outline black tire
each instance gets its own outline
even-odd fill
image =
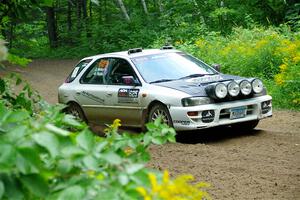
[[[162,104],[155,104],[150,110],[147,120],[148,122],[152,122],[156,119],[161,116],[163,122],[168,125],[168,126],[173,127],[172,119],[167,108],[167,107]]]
[[[66,113],[72,115],[77,119],[79,120],[87,123],[87,120],[85,116],[83,111],[80,106],[75,103],[70,103],[72,104],[69,104],[66,110]]]
[[[259,122],[259,120],[254,120],[252,121],[242,122],[240,123],[232,124],[231,127],[236,130],[249,131],[253,130],[258,124]]]

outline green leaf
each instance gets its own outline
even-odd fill
[[[176,143],[176,139],[175,135],[171,134],[173,135],[168,135],[167,138],[169,142]]]
[[[81,129],[85,127],[85,126],[84,124],[79,122],[71,115],[65,115],[62,121],[67,125],[77,128]]]
[[[151,143],[152,137],[149,133],[146,133],[144,136],[143,141],[145,146],[147,146]]]
[[[7,167],[9,168],[10,166],[14,165],[16,157],[16,152],[13,146],[9,144],[0,144],[0,171]]]
[[[25,111],[18,110],[18,111],[13,112],[8,116],[7,121],[8,122],[21,122],[28,118],[29,118],[29,113]]]
[[[70,172],[72,168],[72,164],[70,160],[63,159],[65,160],[60,160],[58,163],[57,170],[58,168],[58,170],[61,174],[65,174]]]
[[[160,145],[165,143],[165,139],[161,137],[154,137],[156,138],[152,138],[152,142],[155,144],[156,144]]]
[[[127,185],[129,181],[129,178],[127,174],[122,173],[118,175],[118,180],[121,184],[122,185]]]
[[[7,138],[7,140],[14,143],[18,142],[18,140],[23,139],[26,133],[27,127],[25,126],[18,126],[12,130],[10,130],[7,134],[5,138]]]
[[[22,147],[24,148],[19,148],[17,152],[17,156],[16,165],[19,171],[24,174],[37,173],[39,173],[40,163],[40,158],[39,158],[37,150],[36,150],[31,147]]]
[[[54,134],[47,132],[44,132],[40,133],[33,135],[33,138],[37,144],[47,149],[53,158],[54,158],[58,155],[59,149],[59,142],[58,138]]]
[[[17,180],[17,179],[7,175],[2,175],[2,177],[1,177],[5,187],[5,193],[8,198],[9,196],[9,199],[18,200],[22,200],[24,199],[24,195],[22,191],[21,190],[21,186]]]
[[[145,167],[144,164],[131,164],[125,167],[125,171],[129,174],[131,174],[135,173],[140,170],[144,168]]]
[[[97,161],[93,156],[89,155],[87,156],[85,156],[83,160],[83,162],[88,169],[90,169],[97,170],[99,166]]]
[[[46,129],[52,132],[62,136],[68,136],[72,133],[70,132],[65,130],[55,126],[56,125],[50,124],[46,124],[45,127]]]
[[[44,197],[47,195],[48,191],[48,185],[46,181],[40,175],[36,174],[34,174],[30,175],[22,176],[21,179],[22,184],[33,194],[39,197]]]
[[[105,153],[100,156],[109,163],[111,164],[118,165],[122,162],[122,161],[121,157],[117,154],[113,152],[107,152],[109,153]]]
[[[0,179],[0,199],[2,199],[3,195],[4,197],[5,188],[3,183]]]
[[[77,186],[72,186],[66,189],[61,192],[58,198],[58,200],[80,200],[84,199],[85,194],[85,190],[80,186],[76,185]]]
[[[94,145],[94,134],[93,136],[90,132],[86,131],[81,132],[76,138],[76,142],[80,145],[79,146],[88,151],[91,151],[89,150],[93,149]]]
[[[62,153],[64,157],[71,157],[83,155],[86,153],[83,150],[78,147],[74,146],[68,146],[66,147],[65,147],[62,149]]]

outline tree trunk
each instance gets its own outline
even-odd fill
[[[71,0],[68,0],[67,7],[67,23],[68,31],[69,33],[72,29],[72,21],[71,17],[72,11],[72,5]]]
[[[147,6],[145,0],[141,0],[141,1],[145,14],[148,15],[148,11]]]
[[[86,34],[87,38],[90,38],[91,36],[89,24],[89,19],[87,13],[87,0],[82,0],[82,4],[83,16],[84,28],[85,26]]]
[[[126,9],[122,0],[116,0],[116,1],[122,12],[126,21],[129,22],[130,22],[130,18],[128,14]]]
[[[158,0],[158,2],[159,12],[162,13],[163,12],[163,8],[161,0]]]
[[[46,7],[47,19],[47,23],[48,33],[49,43],[51,48],[57,47],[58,38],[57,37],[57,32],[56,25],[55,12],[54,7]]]
[[[77,5],[77,14],[76,12],[77,16],[77,32],[78,36],[80,36],[82,23],[81,21],[82,17],[82,11],[81,13],[82,7],[82,0],[77,0],[76,7]]]

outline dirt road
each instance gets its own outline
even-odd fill
[[[194,175],[197,181],[205,181],[211,183],[211,187],[209,191],[214,199],[300,199],[300,113],[288,111],[274,111],[274,116],[269,119],[263,120],[255,130],[249,133],[239,132],[234,132],[229,129],[213,129],[202,131],[189,132],[178,136],[177,143],[151,147],[152,160],[147,166],[161,170],[168,169],[172,175],[187,173]],[[22,74],[25,79],[29,81],[32,85],[49,103],[57,103],[57,88],[64,80],[69,73],[76,62],[73,60],[35,60],[28,68],[20,69],[13,67],[8,68],[9,71],[15,71]]]

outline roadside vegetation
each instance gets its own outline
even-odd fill
[[[97,0],[61,1],[55,0],[31,1],[22,2],[16,1],[10,1],[0,5],[1,16],[0,27],[2,38],[8,42],[9,52],[8,60],[14,63],[25,65],[32,59],[39,58],[53,58],[57,59],[68,58],[80,59],[85,56],[109,52],[125,50],[137,47],[150,48],[154,47],[158,48],[165,44],[171,44],[203,60],[209,64],[217,63],[222,65],[222,72],[235,74],[243,76],[253,76],[261,78],[274,98],[273,103],[276,109],[300,109],[299,65],[300,55],[300,38],[299,34],[300,26],[300,4],[293,0],[263,1],[256,0],[246,1],[242,4],[233,0],[219,1],[180,0],[175,2],[159,0],[155,1],[117,0],[118,1]]]
[[[33,0],[23,1],[12,0],[0,2],[0,61],[7,60],[11,63],[25,66],[34,58],[51,58],[55,59],[70,58],[79,59],[85,56],[115,51],[125,50],[136,47],[150,48],[170,44],[202,59],[209,64],[217,63],[222,65],[221,69],[223,73],[230,73],[243,76],[260,77],[264,82],[273,98],[274,108],[300,110],[300,20],[299,16],[300,4],[293,0],[264,1],[258,0],[246,1],[242,4],[234,0],[218,1],[185,0],[171,1],[157,0],[153,1],[119,0],[114,1],[100,0],[45,0],[39,1]],[[147,125],[148,131],[140,135],[118,134],[118,128],[122,123],[116,119],[106,130],[106,138],[97,137],[91,132],[86,124],[77,121],[69,115],[61,113],[62,106],[48,104],[34,91],[15,74],[8,78],[0,77],[0,199],[142,199],[146,200],[157,199],[210,199],[206,189],[209,185],[205,183],[193,183],[193,176],[187,175],[171,178],[168,171],[160,172],[144,168],[150,157],[147,150],[150,144],[163,144],[167,142],[175,142],[175,131],[157,121]]]
[[[161,172],[145,168],[146,163],[151,159],[147,148],[152,144],[161,145],[167,142],[175,142],[175,130],[161,123],[159,119],[152,123],[146,124],[147,132],[139,134],[117,133],[121,123],[117,118],[113,123],[105,129],[106,137],[99,137],[93,133],[85,123],[78,122],[73,116],[62,113],[63,106],[59,105],[51,105],[41,99],[38,93],[31,89],[29,85],[21,80],[17,75],[12,75],[8,78],[0,78],[0,199],[62,199],[80,200],[85,199],[120,199],[124,200],[141,199],[149,200],[154,199],[168,200],[179,199],[211,199],[206,190],[209,184],[201,182],[197,183],[191,182],[195,179],[190,175],[181,175],[172,179],[167,171]],[[6,51],[4,47],[0,46],[0,60],[4,58]],[[15,93],[16,85],[19,92]]]

